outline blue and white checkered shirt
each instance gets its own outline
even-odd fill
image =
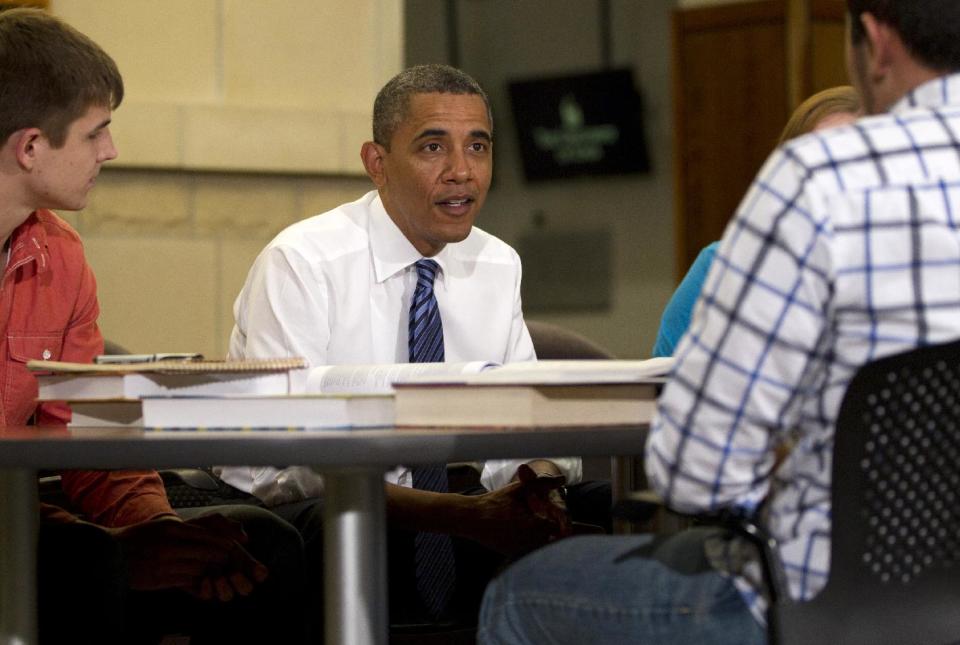
[[[833,434],[841,399],[856,369],[868,361],[924,344],[943,342],[960,336],[960,76],[945,76],[915,88],[886,114],[861,119],[854,125],[817,132],[791,141],[771,155],[726,230],[695,310],[689,331],[677,347],[677,366],[659,402],[659,414],[648,438],[646,464],[649,480],[672,507],[692,513],[737,507],[751,512],[766,500],[763,518],[778,541],[793,598],[809,599],[824,587],[829,569],[831,522],[830,496]],[[761,619],[763,606],[748,567],[736,581],[755,614]],[[774,447],[789,438],[797,444],[774,474]]]

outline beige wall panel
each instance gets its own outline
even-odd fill
[[[218,98],[220,94],[217,65],[219,58],[218,0],[52,0],[51,10],[91,37],[115,59],[125,81],[127,98],[137,101],[161,100],[170,101],[210,101]]]
[[[81,232],[101,286],[102,325],[107,336],[134,351],[197,350],[213,356],[224,356],[232,323],[232,304],[257,253],[278,231],[291,222],[358,197],[370,188],[359,160],[359,147],[369,136],[371,102],[380,85],[402,67],[402,0],[359,0],[352,2],[304,0],[53,0],[51,10],[97,41],[118,61],[128,92],[111,128],[121,156],[103,171],[85,212],[64,215]]]
[[[381,77],[379,56],[386,18],[379,10],[386,4],[400,4],[369,0],[362,2],[318,2],[314,0],[288,0],[281,2],[225,0],[223,17],[224,71],[225,100],[229,103],[254,103],[260,105],[297,105],[305,107],[339,110],[367,110],[376,90],[385,79]],[[390,59],[399,63],[401,56],[399,48]],[[390,31],[397,31],[399,17]]]
[[[73,227],[77,231],[82,233],[82,228],[81,213],[74,211],[55,211],[55,213]]]
[[[83,232],[144,233],[186,231],[190,223],[190,182],[184,180],[182,175],[131,170],[113,170],[108,167],[101,172],[82,217]]]
[[[299,193],[300,183],[296,178],[283,177],[239,176],[212,175],[199,177],[196,186],[195,206],[197,231],[224,236],[239,236],[263,238],[270,238],[298,218]]]
[[[216,243],[212,241],[181,239],[134,239],[126,237],[91,235],[85,235],[87,255],[98,280],[101,313],[100,324],[105,337],[117,342],[133,352],[197,351],[213,356],[218,353],[216,317],[217,281]]]
[[[369,110],[375,95],[386,82],[406,66],[405,41],[406,36],[404,29],[406,0],[367,0],[371,4],[374,27],[371,31],[373,38],[367,43],[373,66],[373,76],[367,103],[361,101],[360,105]],[[423,38],[423,33],[417,35]]]
[[[370,104],[364,112],[343,114],[341,121],[341,157],[345,172],[366,175],[360,156],[360,150],[363,143],[372,139],[372,109],[373,97],[371,97]]]
[[[181,134],[182,130],[182,112],[180,106],[170,103],[125,101],[115,113],[110,129],[119,154],[117,163],[124,166],[175,167],[182,165],[183,155]]]
[[[184,148],[184,161],[187,167],[200,169],[239,170],[250,168],[278,172],[340,173],[346,171],[341,152],[341,126],[339,121],[321,113],[298,110],[190,106],[185,109]]]
[[[342,204],[353,201],[374,188],[372,182],[365,177],[361,178],[310,178],[305,180],[304,184],[301,208],[301,218],[307,217],[328,211]]]
[[[115,129],[121,153],[117,166],[341,174],[362,172],[355,150],[368,135],[370,106],[379,86],[402,67],[402,0],[359,0],[355,2],[238,0],[55,0],[52,10],[98,42],[117,60],[126,84],[125,110],[118,114]]]
[[[220,262],[220,273],[222,277],[219,295],[218,340],[221,355],[225,356],[229,347],[229,338],[233,325],[233,304],[245,282],[248,273],[256,257],[271,238],[264,238],[263,240],[223,241],[221,245]]]

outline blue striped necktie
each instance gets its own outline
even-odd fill
[[[417,284],[410,309],[408,335],[409,363],[441,362],[445,359],[442,322],[434,290],[434,282],[439,266],[434,260],[422,259],[415,264],[418,276]],[[418,591],[429,614],[436,620],[441,616],[452,595],[455,582],[455,563],[452,543],[449,535],[420,532],[414,538],[415,567]],[[417,489],[448,493],[446,464],[431,464],[417,467],[412,470],[413,487]]]

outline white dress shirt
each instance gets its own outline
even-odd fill
[[[236,358],[303,356],[311,366],[343,364],[407,363],[408,359],[408,312],[418,277],[413,264],[422,257],[388,216],[376,190],[355,201],[292,225],[278,235],[257,258],[234,305],[235,325],[230,338],[230,356]],[[464,241],[448,245],[433,258],[440,266],[434,289],[443,322],[445,353],[447,362],[489,361],[501,363],[536,359],[534,349],[522,316],[520,295],[521,269],[519,257],[509,245],[475,227]],[[317,495],[322,491],[322,479],[309,468],[225,467],[219,472],[225,481],[274,505]],[[480,480],[491,491],[508,483],[523,460],[487,460]],[[571,482],[579,481],[582,472],[579,458],[553,459]],[[411,486],[411,470],[401,467],[387,474],[386,481]]]

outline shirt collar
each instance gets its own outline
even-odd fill
[[[895,113],[900,113],[910,109],[919,107],[932,108],[941,107],[953,103],[960,103],[960,74],[949,74],[933,79],[915,87],[893,105],[890,112]]]
[[[37,265],[36,273],[41,274],[47,270],[49,263],[49,257],[46,232],[39,219],[38,212],[34,212],[19,226],[11,233],[10,248],[10,255],[6,270],[14,269],[34,261]]]
[[[384,208],[378,193],[370,203],[371,216],[369,223],[369,235],[376,281],[381,283],[407,268],[423,257],[398,228]],[[431,257],[440,267],[441,276],[451,260],[451,253],[450,249],[452,245],[448,244],[437,254]]]

